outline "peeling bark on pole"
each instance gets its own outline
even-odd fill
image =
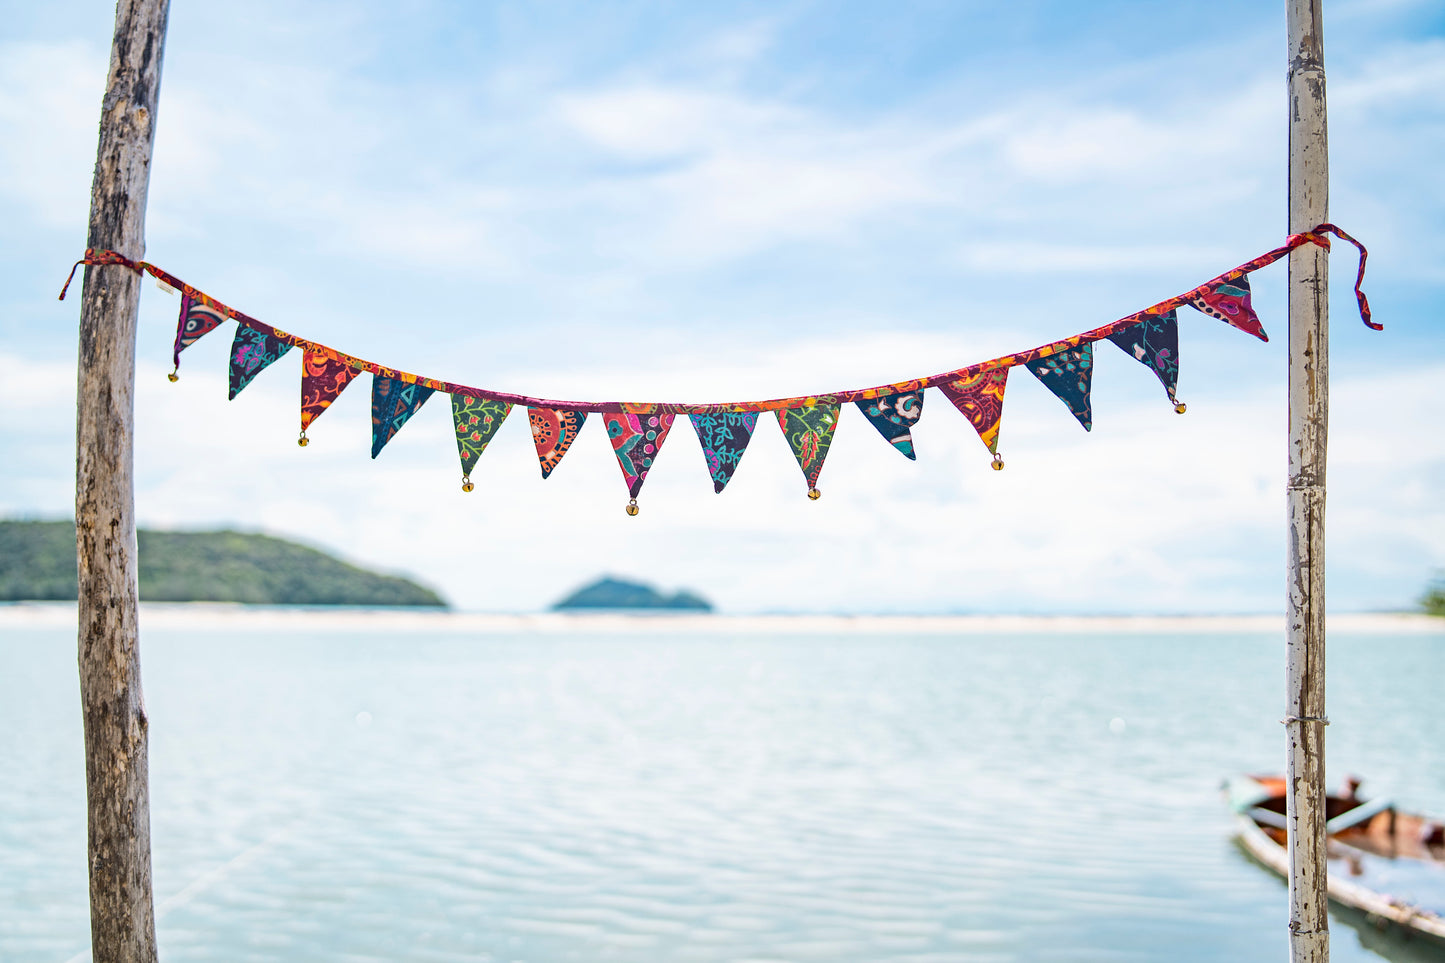
[[[1290,963],[1327,963],[1329,956],[1325,830],[1325,493],[1328,410],[1328,258],[1323,248],[1307,243],[1289,254],[1289,392],[1288,570],[1287,759],[1290,880]],[[1328,220],[1328,156],[1321,0],[1287,0],[1289,137],[1289,232],[1304,232]]]
[[[135,341],[140,275],[122,266],[87,266],[84,273],[78,356],[76,498],[80,677],[85,739],[88,810],[88,849],[93,959],[96,963],[154,963],[156,954],[151,872],[146,715],[142,698],[138,643],[136,540],[133,489],[133,404]],[[120,0],[100,124],[87,247],[115,250],[135,260],[144,256],[144,222],[169,0]]]

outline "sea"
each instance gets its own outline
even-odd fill
[[[1284,643],[1282,630],[1068,628],[914,632],[900,619],[876,631],[729,623],[728,619],[480,630],[356,617],[275,624],[154,620],[143,632],[144,693],[150,721],[151,821],[159,950],[163,961],[408,961],[702,963],[1017,961],[1286,961],[1287,889],[1236,846],[1219,785],[1235,772],[1280,772],[1284,763]],[[0,959],[9,963],[81,963],[89,958],[83,749],[73,626],[0,622]],[[1328,778],[1364,777],[1364,795],[1388,794],[1409,809],[1445,815],[1445,630],[1331,632],[1328,655]],[[1334,961],[1443,958],[1357,918],[1332,918]]]

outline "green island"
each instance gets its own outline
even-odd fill
[[[562,611],[581,609],[676,609],[700,611],[712,611],[711,603],[692,592],[680,590],[670,595],[665,594],[648,585],[617,579],[609,575],[576,590],[552,606],[553,610]]]
[[[1420,600],[1421,607],[1427,614],[1435,616],[1445,616],[1445,581],[1437,580],[1427,590]]]
[[[230,531],[176,532],[139,530],[138,535],[139,594],[142,601],[173,602],[207,601],[275,605],[407,606],[448,607],[438,594],[405,578],[368,571],[311,548],[271,536]],[[72,521],[28,521],[0,520],[0,601],[74,600],[77,596],[75,529]]]

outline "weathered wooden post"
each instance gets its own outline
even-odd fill
[[[150,842],[146,716],[142,698],[138,643],[137,555],[133,487],[133,402],[135,347],[140,275],[124,266],[87,266],[84,274],[78,357],[76,498],[79,662],[86,757],[89,880],[94,963],[152,963],[156,958]],[[136,261],[144,256],[144,222],[169,0],[119,0],[92,188],[87,247],[114,250]]]
[[[1327,963],[1329,956],[1325,830],[1325,546],[1324,527],[1328,401],[1328,259],[1323,247],[1307,243],[1290,252],[1288,288],[1289,345],[1288,620],[1287,706],[1288,759],[1287,763],[1290,882],[1290,946],[1292,963]],[[1321,0],[1286,0],[1289,44],[1288,91],[1289,127],[1288,223],[1290,233],[1307,231],[1328,220],[1328,156]]]

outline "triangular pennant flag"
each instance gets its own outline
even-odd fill
[[[628,485],[629,495],[635,500],[676,416],[670,413],[652,413],[606,412],[603,416],[611,444]]]
[[[371,458],[376,458],[380,451],[421,407],[434,392],[433,388],[375,374],[373,381],[372,402],[372,441]]]
[[[1154,372],[1164,387],[1171,402],[1177,403],[1176,392],[1178,373],[1178,340],[1177,311],[1172,309],[1160,314],[1146,314],[1140,322],[1109,335],[1109,339],[1128,354]]]
[[[814,490],[838,421],[840,406],[820,404],[801,408],[777,410],[777,417],[786,439],[810,486],[810,495]]]
[[[174,365],[178,368],[180,353],[186,348],[227,320],[226,316],[202,302],[183,295],[181,303],[173,352]]]
[[[923,390],[917,390],[892,394],[873,399],[856,401],[857,406],[885,439],[910,460],[916,460],[910,430],[920,417],[923,403]]]
[[[1198,294],[1188,302],[1190,306],[1209,316],[1223,321],[1266,342],[1268,338],[1257,315],[1252,307],[1252,296],[1248,275],[1243,275],[1232,280],[1216,279],[1201,287]]]
[[[301,423],[303,431],[328,408],[359,372],[348,362],[332,356],[326,352],[314,349],[308,349],[303,352]]]
[[[243,325],[238,325],[231,349],[229,369],[229,398],[233,399],[265,368],[287,353],[292,345],[268,333]]]
[[[1067,349],[1024,364],[1043,384],[1063,402],[1086,430],[1091,430],[1091,408],[1090,397],[1093,357],[1092,342],[1085,342],[1077,348]]]
[[[589,412],[530,407],[528,411],[530,424],[544,479],[548,477],[560,462],[579,432]]]
[[[496,432],[511,411],[512,403],[478,398],[455,392],[451,398],[457,444],[466,483],[479,458]]]
[[[730,412],[713,414],[691,414],[689,418],[700,442],[716,492],[721,493],[730,480],[751,438],[757,422],[758,412]]]
[[[938,385],[940,389],[971,423],[990,452],[997,455],[998,437],[1001,419],[1001,411],[1009,370],[1008,366],[983,371],[952,382]]]

